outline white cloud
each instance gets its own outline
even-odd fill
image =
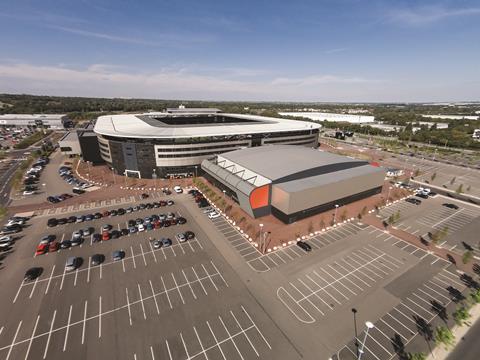
[[[324,51],[325,54],[332,54],[346,51],[348,49],[346,48],[332,48],[334,49],[329,49]]]
[[[480,7],[466,8],[459,8],[455,9],[451,8],[447,8],[440,6],[423,6],[421,7],[406,9],[399,9],[391,11],[388,15],[388,18],[392,21],[412,25],[423,25],[432,23],[449,18],[480,15]]]
[[[21,63],[0,62],[0,93],[22,93],[67,96],[145,98],[174,99],[221,100],[295,101],[343,101],[347,102],[376,101],[438,101],[475,99],[480,97],[480,91],[477,83],[432,83],[425,81],[420,85],[408,81],[378,80],[356,76],[316,75],[301,77],[290,77],[284,76],[275,77],[263,75],[262,80],[250,75],[247,70],[240,69],[239,73],[245,73],[244,77],[233,77],[224,72],[193,71],[189,68],[162,68],[155,72],[137,72],[127,67],[105,64],[93,64],[85,68],[74,68],[66,65],[58,66],[44,66]]]

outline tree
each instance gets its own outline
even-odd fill
[[[314,222],[310,221],[308,227],[308,232],[311,233],[315,230],[314,229],[313,223]]]
[[[470,192],[471,188],[471,187],[469,184],[466,190],[468,192]]]
[[[469,325],[468,319],[469,320],[471,316],[468,309],[464,306],[460,306],[462,307],[457,308],[453,314],[453,315],[455,322],[458,326]]]
[[[473,256],[473,251],[471,250],[466,250],[462,257],[462,261],[465,265],[466,264],[472,260]]]
[[[368,210],[366,206],[364,206],[361,211],[361,215],[364,216],[367,214]]]
[[[321,218],[319,222],[319,225],[321,229],[324,229],[325,227],[325,222],[323,218]]]
[[[444,344],[446,350],[447,350],[452,347],[455,343],[455,338],[453,334],[449,328],[444,326],[440,326],[436,328],[435,335],[435,342],[438,344]]]
[[[473,302],[477,304],[480,303],[480,289],[476,289],[471,292],[470,296]]]
[[[397,211],[394,216],[394,221],[397,222],[400,220],[401,214],[400,210],[397,210]]]
[[[450,181],[450,185],[453,185],[455,183],[456,179],[456,177],[453,177]]]
[[[408,360],[425,360],[427,359],[427,355],[425,353],[421,352],[419,353],[409,353],[408,356]]]
[[[463,193],[463,184],[460,184],[456,190],[456,193],[459,194]]]
[[[431,176],[431,181],[433,182],[435,179],[437,175],[437,174],[435,171]]]
[[[420,172],[420,170],[419,169],[415,169],[414,173],[414,177],[415,177],[419,176]]]
[[[341,221],[345,221],[347,218],[347,212],[345,209],[341,214],[340,219],[341,217]]]

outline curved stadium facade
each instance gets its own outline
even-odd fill
[[[284,144],[318,148],[318,133],[321,125],[310,122],[249,115],[221,113],[218,109],[168,109],[166,112],[101,116],[97,119],[94,130],[98,138],[101,156],[114,170],[117,174],[145,178],[175,176],[179,175],[190,176],[199,171],[202,161],[215,155],[243,148],[275,144]]]

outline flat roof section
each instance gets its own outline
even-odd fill
[[[248,169],[269,179],[274,181],[290,177],[298,173],[307,172],[312,169],[331,166],[330,172],[334,173],[347,167],[354,168],[368,164],[368,162],[317,150],[305,147],[290,145],[266,145],[259,147],[255,147],[242,149],[218,155]],[[343,168],[341,164],[346,164]]]

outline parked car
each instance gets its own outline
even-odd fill
[[[179,186],[175,186],[174,189],[174,191],[178,194],[183,193],[183,189]]]
[[[145,231],[145,228],[143,224],[140,224],[136,227],[138,227],[138,231],[141,232]]]
[[[171,239],[167,238],[163,238],[161,239],[162,245],[163,247],[167,247],[172,245],[172,243]]]
[[[312,250],[312,247],[307,243],[303,241],[297,241],[297,246],[298,246],[304,250],[304,251],[309,252]]]
[[[415,205],[419,205],[421,204],[421,200],[413,198],[407,198],[405,201]]]
[[[95,233],[94,235],[93,233],[92,242],[100,242],[102,238],[102,237],[99,233]]]
[[[162,246],[162,242],[159,240],[155,240],[155,238],[152,242],[152,245],[154,249],[158,249]]]
[[[49,244],[39,244],[36,249],[35,255],[38,256],[38,255],[42,255],[48,252]]]
[[[57,241],[54,241],[49,244],[49,252],[56,252],[59,248],[60,245],[59,244]]]
[[[60,243],[60,248],[62,249],[66,249],[71,247],[71,245],[72,245],[70,240],[65,240]]]
[[[112,227],[110,224],[104,224],[101,228],[102,232],[108,231],[113,228]]]
[[[102,254],[94,254],[91,258],[91,265],[95,266],[99,265],[104,262],[105,258],[106,257]]]
[[[178,217],[176,220],[177,224],[185,224],[187,222],[185,218],[183,217]]]
[[[195,236],[194,232],[190,231],[187,231],[183,234],[187,237],[186,238],[190,240],[191,239],[195,238]]]
[[[53,227],[57,226],[58,222],[59,221],[55,218],[50,218],[49,220],[48,218],[47,225],[49,227]]]
[[[179,234],[175,234],[177,235],[175,236],[178,241],[180,242],[184,242],[188,239],[187,238],[184,233],[177,233]]]
[[[459,206],[455,205],[457,204],[449,203],[446,203],[442,204],[442,206],[452,209],[457,210],[459,209]]]
[[[125,255],[125,252],[121,250],[117,250],[112,253],[112,257],[113,261],[119,261],[123,259]]]
[[[27,270],[24,276],[24,281],[27,282],[35,280],[42,274],[43,270],[43,268],[41,267],[32,267]]]
[[[108,231],[104,231],[102,234],[102,241],[105,241],[110,240],[110,233]]]
[[[69,257],[66,262],[65,269],[67,272],[75,270],[81,265],[82,261],[83,260],[79,257]]]
[[[214,219],[219,217],[221,215],[215,211],[214,211],[210,213],[209,212],[208,216],[210,219]]]
[[[141,196],[142,199],[145,199],[149,197],[149,195],[145,193],[142,193]]]
[[[42,244],[48,244],[52,242],[56,239],[56,236],[54,235],[46,235],[42,237],[39,243]]]
[[[167,203],[168,206],[170,206],[174,205],[174,201],[172,200],[168,200]]]
[[[25,190],[24,192],[23,190],[23,195],[26,196],[35,194],[35,191],[29,190]]]

